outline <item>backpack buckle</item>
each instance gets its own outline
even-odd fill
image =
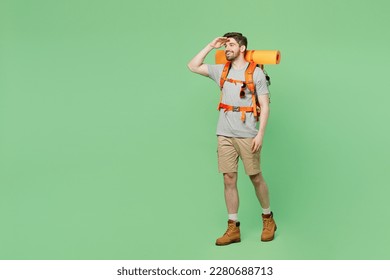
[[[235,112],[240,112],[240,107],[238,106],[233,106],[233,107],[232,111]]]

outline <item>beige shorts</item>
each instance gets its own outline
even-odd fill
[[[234,138],[222,136],[218,136],[218,151],[217,149],[218,157],[218,168],[220,173],[226,173],[237,172],[238,168],[238,158],[240,157],[242,161],[247,175],[253,175],[257,174],[261,172],[260,163],[260,155],[261,147],[257,152],[253,153],[251,152],[253,138]]]

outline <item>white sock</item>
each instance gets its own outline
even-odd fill
[[[238,221],[238,214],[236,213],[234,214],[228,214],[228,218],[229,220]]]
[[[264,215],[267,215],[271,213],[271,211],[270,207],[265,209],[263,208],[262,210]]]

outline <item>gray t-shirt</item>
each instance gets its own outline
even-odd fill
[[[246,113],[246,119],[244,123],[241,119],[241,112],[226,111],[223,109],[220,110],[216,134],[228,137],[254,138],[258,132],[256,125],[256,120],[253,115],[253,112]],[[223,88],[222,103],[233,106],[252,106],[252,95],[247,87],[245,90],[245,98],[240,98],[241,83],[236,84],[225,81]],[[253,79],[256,86],[256,91],[257,95],[268,95],[269,93],[264,72],[258,66],[254,72]],[[208,67],[209,77],[216,82],[219,87],[220,78],[225,64],[219,64],[215,65],[207,64]],[[231,67],[227,77],[236,80],[245,81],[245,71],[249,63],[247,63],[242,69],[236,70]]]

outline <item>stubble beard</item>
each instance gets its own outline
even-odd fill
[[[227,61],[232,61],[238,57],[238,53],[237,56],[234,52],[230,51],[229,52],[225,52],[225,56]]]

